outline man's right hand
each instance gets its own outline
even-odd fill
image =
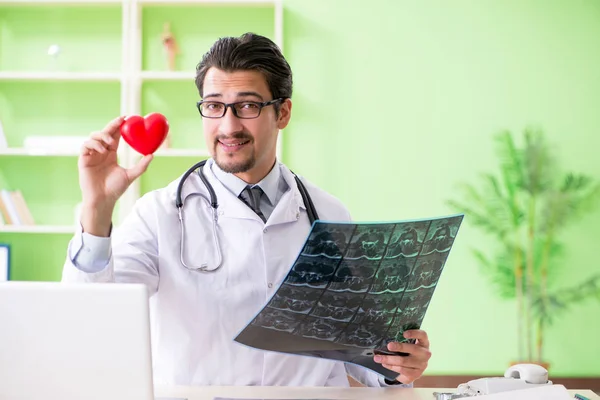
[[[117,201],[133,181],[145,172],[153,157],[152,155],[145,156],[132,168],[126,169],[118,165],[117,152],[121,135],[120,126],[125,117],[118,117],[107,124],[103,131],[93,132],[88,140],[83,144],[78,162],[79,180],[83,202],[82,206],[81,223],[84,231],[93,235],[109,237],[112,220],[112,214]]]

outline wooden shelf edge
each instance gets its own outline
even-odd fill
[[[76,226],[49,225],[0,225],[0,233],[10,233],[33,234],[75,234]]]
[[[57,72],[35,71],[0,71],[0,80],[21,81],[46,81],[69,82],[120,82],[123,78],[122,73],[102,72]]]

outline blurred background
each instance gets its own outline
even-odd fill
[[[271,37],[280,44],[294,72],[293,118],[281,137],[280,159],[296,172],[343,200],[358,221],[418,219],[465,212],[465,217],[422,326],[430,334],[433,355],[427,374],[452,387],[472,376],[500,376],[513,361],[543,362],[552,378],[568,378],[576,387],[600,389],[600,268],[596,251],[600,234],[600,32],[600,2],[593,0],[436,0],[415,1],[399,0],[304,0],[220,2],[168,1],[0,1],[0,186],[3,201],[0,240],[10,254],[8,280],[59,280],[80,197],[77,176],[77,154],[82,138],[120,114],[163,112],[171,124],[170,138],[147,171],[120,202],[117,223],[140,195],[174,180],[197,160],[206,157],[200,117],[194,105],[199,98],[193,81],[195,66],[216,38],[252,31]],[[138,156],[124,145],[119,151],[123,164],[132,164]]]

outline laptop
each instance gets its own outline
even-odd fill
[[[10,282],[0,282],[0,399],[37,400],[42,399],[79,400],[154,400],[153,389],[148,298],[145,286],[132,284],[106,284],[92,283],[72,284],[53,282]]]

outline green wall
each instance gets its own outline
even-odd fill
[[[284,0],[284,51],[294,71],[293,119],[284,133],[284,160],[295,170],[343,200],[358,220],[412,219],[452,213],[444,203],[455,196],[458,182],[475,182],[481,172],[495,171],[492,136],[501,129],[520,131],[529,124],[545,128],[564,167],[600,178],[600,159],[595,154],[600,145],[600,45],[600,3],[594,0],[582,1],[374,0],[367,2],[344,0]],[[470,254],[470,247],[492,248],[493,243],[480,235],[466,217],[423,325],[431,337],[433,354],[428,374],[500,374],[516,356],[514,304],[498,300]],[[20,146],[27,131],[79,134],[97,129],[118,112],[119,92],[117,83],[16,83],[4,81],[0,83],[0,114],[11,146]],[[52,157],[34,160],[17,157],[0,158],[0,183],[8,189],[21,189],[39,223],[56,224],[72,223],[72,207],[78,200],[75,158]],[[546,357],[555,376],[600,376],[600,301],[575,308],[548,331]],[[81,11],[60,10],[44,15],[34,8],[0,9],[0,69],[36,70],[48,60],[40,56],[48,43],[39,43],[34,28],[17,23],[18,18],[39,22],[41,31],[59,32],[62,20],[76,20]],[[143,15],[149,23],[144,33],[144,68],[161,69],[163,62],[158,41],[164,16],[177,19],[183,52],[177,68],[192,71],[210,42],[207,25],[194,23],[206,12],[156,7]],[[12,279],[58,280],[69,235],[19,234],[1,233],[0,241],[14,243]],[[180,82],[148,82],[143,87],[142,112],[163,111],[182,134],[172,131],[174,147],[203,145],[200,120],[183,109],[193,101],[194,88]],[[594,247],[600,223],[600,211],[567,230],[568,260],[558,279],[566,285],[578,282],[598,269]],[[119,68],[120,12],[100,9],[98,17],[113,24],[95,24],[84,18],[83,26],[94,25],[89,37],[95,40],[108,30],[105,52],[116,52],[115,58],[93,56],[82,66],[66,54],[72,69],[85,70],[94,65],[111,72]],[[227,15],[231,25],[222,25],[213,35],[239,34],[243,26],[255,26],[258,32],[272,36],[272,29],[266,26],[264,12],[248,21],[249,13],[220,8],[209,14],[213,28],[220,16]],[[194,159],[156,159],[142,180],[142,191],[158,187],[179,175]],[[68,189],[57,192],[49,182],[61,180]],[[87,118],[68,119],[71,110]],[[77,46],[70,54],[84,51]],[[183,35],[183,27],[193,28]]]
[[[600,178],[600,111],[600,1],[484,1],[472,0],[436,1],[374,0],[367,2],[300,0],[285,1],[285,52],[296,74],[292,122],[285,132],[285,160],[297,172],[305,175],[343,200],[358,220],[408,219],[449,214],[445,201],[456,196],[459,181],[476,182],[481,172],[495,172],[492,136],[503,128],[519,132],[529,124],[546,130],[564,167]],[[433,354],[428,373],[499,374],[516,358],[515,308],[512,302],[498,300],[470,254],[470,247],[492,248],[493,243],[483,238],[466,217],[423,325],[431,337]],[[600,376],[600,300],[573,309],[548,331],[546,356],[552,374],[559,376]],[[559,278],[566,284],[578,282],[598,270],[596,248],[600,230],[600,211],[567,230],[568,260]]]

